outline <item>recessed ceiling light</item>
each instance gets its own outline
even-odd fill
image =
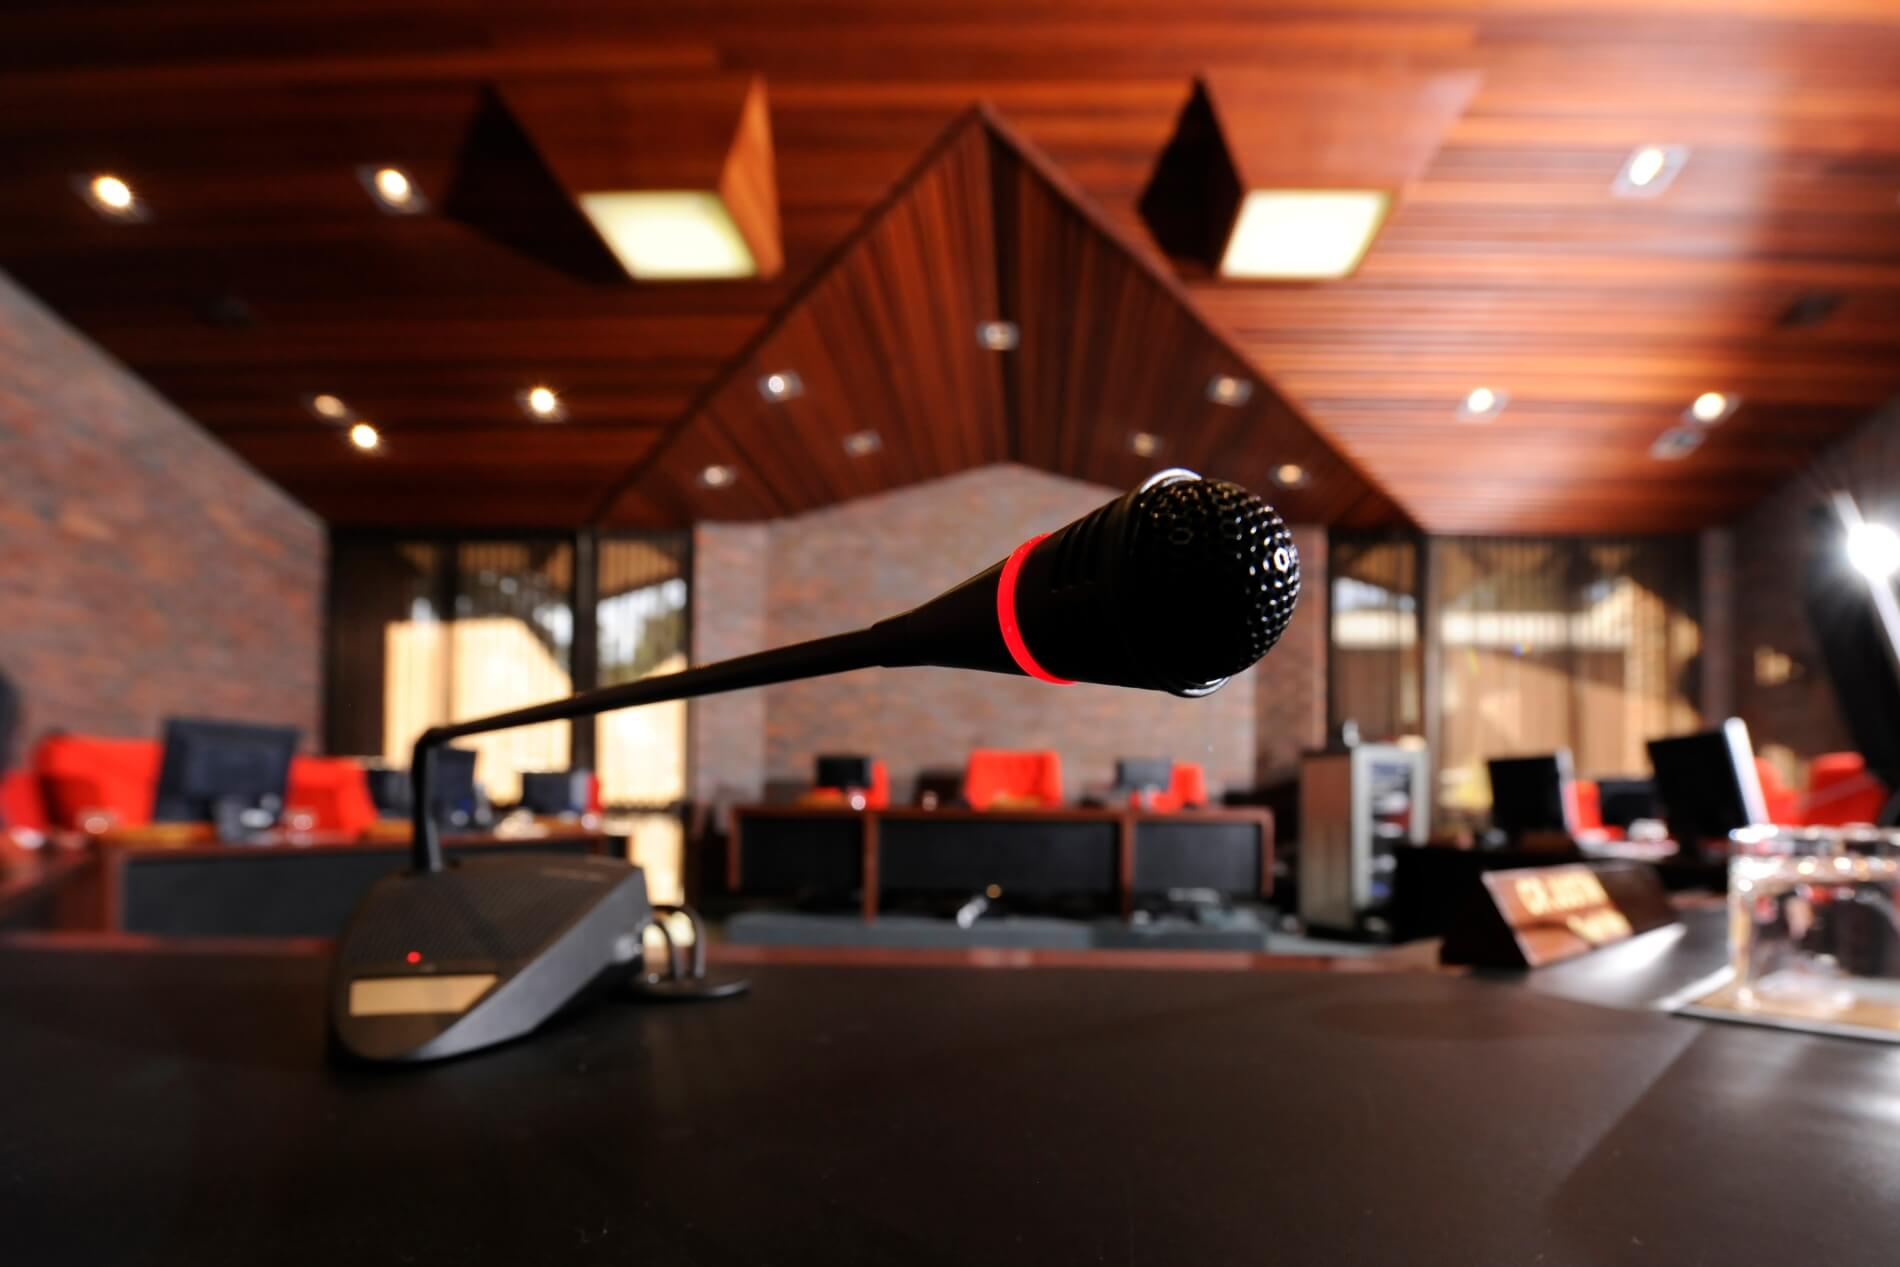
[[[711,489],[720,489],[730,486],[736,481],[737,473],[733,466],[721,464],[707,465],[700,473],[699,481],[702,486]]]
[[[369,452],[379,449],[381,442],[380,434],[377,428],[367,421],[359,420],[350,427],[347,434],[349,442],[358,450]]]
[[[1297,464],[1287,463],[1276,467],[1272,473],[1272,478],[1277,485],[1284,488],[1295,488],[1303,486],[1308,482],[1309,475],[1305,468]]]
[[[341,421],[349,412],[348,407],[342,399],[330,393],[316,393],[305,397],[303,402],[307,410],[321,421]]]
[[[803,395],[803,382],[795,371],[784,370],[765,374],[759,378],[757,384],[760,395],[768,401],[781,402]]]
[[[985,321],[977,325],[977,338],[980,345],[987,349],[997,351],[1007,351],[1015,349],[1019,344],[1020,332],[1018,326],[1012,321]]]
[[[1689,152],[1685,145],[1651,145],[1640,146],[1627,158],[1613,184],[1613,191],[1621,197],[1650,197],[1660,193],[1672,183],[1686,162]]]
[[[426,211],[429,205],[409,172],[402,168],[388,165],[364,165],[357,168],[358,178],[375,203],[388,214],[413,215]]]
[[[881,437],[877,431],[867,429],[847,435],[842,442],[844,450],[853,457],[867,456],[881,450]]]
[[[1715,391],[1708,391],[1697,396],[1686,411],[1684,420],[1704,426],[1712,426],[1723,421],[1733,413],[1740,403],[1740,398]]]
[[[550,386],[536,385],[517,393],[517,402],[532,420],[547,422],[561,421],[567,417],[567,409],[559,396]]]
[[[1652,445],[1649,456],[1658,460],[1678,460],[1687,456],[1700,446],[1705,436],[1701,430],[1691,427],[1676,427],[1664,432]]]
[[[1137,456],[1145,458],[1156,456],[1162,446],[1162,438],[1154,433],[1137,432],[1130,437],[1130,449]]]
[[[1223,277],[1245,279],[1332,279],[1348,276],[1356,269],[1386,217],[1391,196],[1383,190],[1262,190],[1247,192],[1218,270]]]
[[[1210,378],[1206,391],[1207,398],[1214,403],[1232,407],[1241,406],[1249,400],[1253,392],[1253,384],[1250,380],[1223,374],[1216,374]]]
[[[1480,386],[1472,389],[1463,400],[1457,412],[1459,419],[1467,421],[1479,421],[1492,419],[1500,414],[1508,400],[1508,394],[1496,389]]]
[[[145,205],[123,178],[111,173],[97,173],[92,175],[76,177],[74,183],[82,198],[99,214],[109,219],[122,222],[139,222],[149,218]]]
[[[579,207],[630,276],[642,280],[718,279],[752,277],[759,271],[753,254],[720,194],[711,191],[658,190],[583,193],[578,196]]]

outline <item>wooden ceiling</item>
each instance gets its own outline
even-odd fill
[[[1341,0],[1337,3],[1093,0],[611,6],[590,0],[335,0],[264,5],[178,0],[129,6],[77,2],[0,14],[0,264],[284,486],[337,522],[563,524],[609,509],[618,523],[705,512],[684,477],[726,444],[776,474],[728,489],[767,510],[812,504],[999,451],[1120,483],[1126,430],[1151,430],[1207,466],[1311,461],[1310,514],[1334,520],[1379,518],[1376,485],[1432,531],[1667,531],[1731,518],[1900,386],[1900,7],[1887,0]],[[1118,240],[1151,254],[1134,205],[1197,72],[1325,66],[1479,70],[1479,93],[1351,280],[1307,287],[1195,282],[1186,293],[1232,348],[1290,404],[1269,426],[1221,433],[1159,375],[1200,376],[1160,335],[1131,350],[1101,322],[1180,311],[1176,291],[1116,253]],[[771,282],[605,286],[577,281],[438,216],[383,217],[354,182],[357,163],[398,162],[440,192],[484,83],[514,78],[712,72],[762,75],[771,110],[786,266]],[[806,396],[781,410],[839,410],[775,434],[744,415],[742,362],[776,339],[810,357]],[[1647,449],[1697,392],[1739,392],[1743,407],[1686,461],[1653,462]],[[899,295],[968,266],[976,272],[884,325],[899,362],[840,356],[872,324],[866,278]],[[1616,200],[1609,184],[1632,147],[1655,141],[1690,145],[1689,165],[1661,198]],[[101,168],[125,173],[154,209],[145,225],[107,225],[72,196],[72,175]],[[298,405],[312,391],[335,391],[384,429],[388,454],[362,459]],[[1001,356],[962,343],[955,330],[990,300],[1015,306],[1024,346]],[[834,308],[790,321],[787,302],[821,293],[827,264],[884,250]],[[800,442],[868,425],[888,435],[884,451],[860,463]],[[513,395],[540,380],[562,389],[571,421],[529,425]],[[1457,401],[1478,384],[1510,393],[1504,416],[1486,425],[1456,422]],[[1809,327],[1778,324],[1788,306],[1813,293],[1839,297],[1832,315]],[[981,100],[1024,145],[953,126]],[[216,324],[201,314],[221,296],[240,300],[253,325]],[[1291,453],[1306,418],[1342,456]],[[1145,363],[1158,395],[1119,384]]]
[[[1371,527],[1401,524],[1404,513],[1263,382],[1238,406],[1210,401],[1207,386],[1216,375],[1249,376],[1247,362],[1197,312],[1165,267],[1147,260],[1101,220],[1050,165],[988,111],[978,108],[956,121],[801,291],[782,308],[647,460],[630,470],[595,515],[611,527],[775,517],[1000,461],[1015,461],[1110,486],[1132,486],[1162,467],[1183,464],[1270,492],[1283,513],[1296,520]],[[1001,352],[979,344],[977,326],[994,319],[1015,325],[1020,345]],[[803,394],[781,402],[761,393],[760,380],[783,371],[798,375]],[[1278,487],[1273,472],[1289,462],[1306,474],[1301,485]],[[852,435],[875,434],[877,449],[853,455],[845,443]],[[731,484],[708,488],[702,476],[712,466],[733,472]],[[1132,449],[1138,432],[1160,442],[1145,456]]]

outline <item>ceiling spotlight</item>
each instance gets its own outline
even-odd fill
[[[327,393],[318,393],[304,397],[304,406],[314,416],[323,421],[340,421],[346,417],[349,411],[344,401],[335,395]]]
[[[359,420],[351,426],[347,434],[350,443],[360,451],[369,452],[380,449],[381,439],[378,429],[369,422]]]
[[[709,489],[720,489],[728,487],[736,481],[737,473],[733,466],[721,464],[707,465],[699,474],[699,484]]]
[[[1860,520],[1848,528],[1846,539],[1846,552],[1851,565],[1870,580],[1883,581],[1900,572],[1900,534],[1886,524]]]
[[[1458,419],[1465,421],[1483,421],[1498,417],[1508,400],[1508,394],[1491,388],[1480,386],[1471,390],[1464,399],[1457,412]]]
[[[862,430],[846,436],[842,442],[844,450],[852,457],[863,457],[878,452],[881,448],[881,437],[876,430]]]
[[[536,385],[517,393],[517,400],[520,406],[533,420],[547,422],[561,421],[567,417],[567,410],[559,395],[552,389],[544,385]]]
[[[1739,398],[1715,391],[1708,391],[1697,396],[1686,412],[1685,420],[1705,426],[1716,425],[1731,415],[1740,404]]]
[[[984,348],[995,351],[1005,351],[1014,350],[1019,344],[1020,334],[1018,326],[1012,321],[985,321],[978,324],[976,331],[978,343]]]
[[[1633,151],[1623,165],[1613,185],[1613,192],[1623,197],[1648,197],[1658,195],[1674,181],[1689,155],[1688,147],[1679,145],[1645,145]]]
[[[1206,391],[1207,399],[1215,403],[1231,407],[1238,407],[1245,404],[1253,394],[1253,384],[1250,380],[1217,373],[1209,381]]]
[[[1653,459],[1667,461],[1685,458],[1703,443],[1704,434],[1701,430],[1691,427],[1675,427],[1663,433],[1651,446],[1650,455]]]
[[[108,219],[123,222],[139,222],[148,218],[146,207],[123,178],[108,172],[75,178],[75,185],[82,198],[98,213]]]
[[[429,204],[418,188],[412,176],[403,168],[385,165],[364,165],[357,168],[358,178],[375,203],[387,213],[397,215],[418,214],[427,210]]]
[[[1146,432],[1137,432],[1130,437],[1130,449],[1137,456],[1147,458],[1155,456],[1162,447],[1162,438],[1155,434]]]
[[[760,395],[766,400],[774,402],[782,402],[801,396],[804,390],[801,378],[795,371],[785,370],[766,374],[760,377],[757,384]]]
[[[1308,472],[1301,466],[1290,462],[1276,467],[1272,473],[1272,478],[1277,485],[1283,488],[1295,488],[1304,486],[1309,480]]]

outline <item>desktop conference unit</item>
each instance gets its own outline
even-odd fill
[[[1383,909],[1390,901],[1395,847],[1424,844],[1429,824],[1428,760],[1423,748],[1367,743],[1344,749],[1306,754],[1301,766],[1298,865],[1299,914],[1307,928],[1354,934],[1383,932]]]

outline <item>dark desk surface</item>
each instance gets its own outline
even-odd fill
[[[451,1065],[397,1072],[332,1067],[325,1059],[322,959],[307,955],[131,955],[10,948],[0,962],[0,1239],[9,1262],[242,1264],[531,1263],[1319,1263],[1494,1264],[1893,1263],[1900,1222],[1900,1054],[1886,1048],[1595,1007],[1496,982],[1449,976],[757,965],[751,998],[690,1009],[606,1004],[513,1047]]]

